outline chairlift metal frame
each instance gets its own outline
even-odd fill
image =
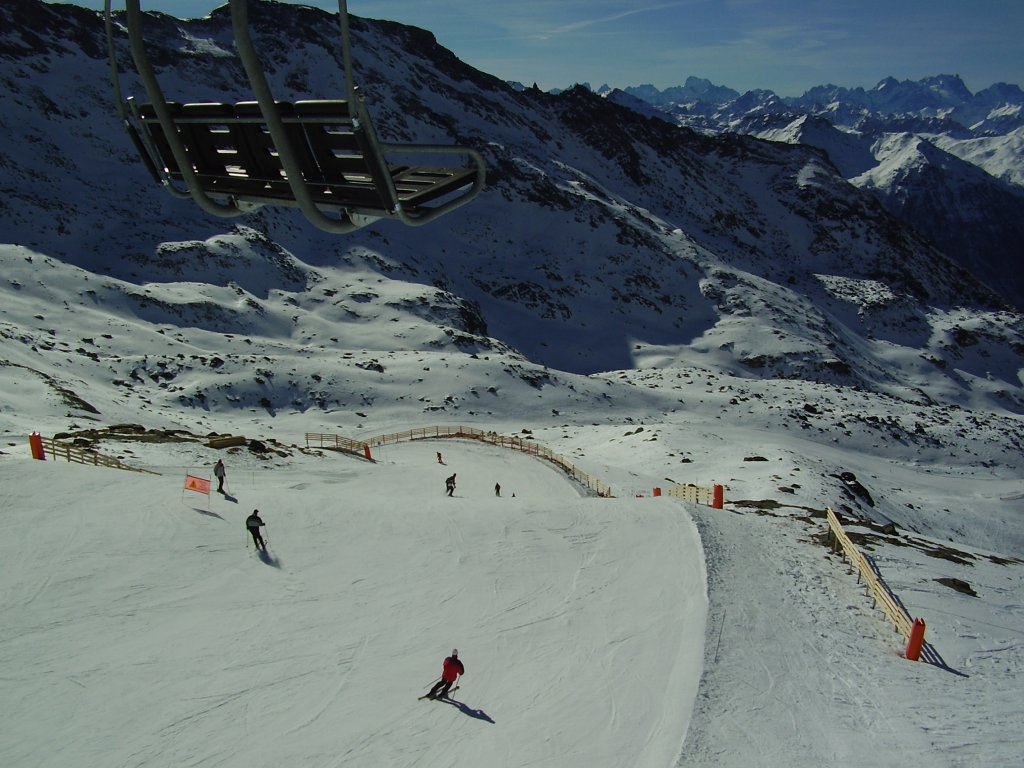
[[[393,219],[410,226],[424,225],[471,201],[483,189],[487,165],[478,150],[457,146],[379,142],[363,97],[354,80],[346,0],[338,0],[342,56],[347,99],[331,101],[279,102],[274,97],[250,35],[247,0],[228,0],[235,45],[256,101],[233,105],[168,103],[152,68],[142,34],[143,18],[139,0],[125,0],[127,34],[131,55],[150,102],[144,105],[122,96],[114,36],[115,27],[110,0],[105,0],[105,24],[112,81],[119,115],[151,175],[175,197],[193,200],[203,211],[218,217],[240,216],[266,204],[298,207],[312,224],[329,233],[344,234],[381,219]],[[385,156],[388,152],[411,156],[460,155],[470,158],[468,168],[389,166]],[[203,154],[224,169],[227,156],[249,158],[230,173],[203,174]],[[226,151],[220,143],[230,136],[238,142]],[[339,150],[338,138],[343,132],[346,146]]]

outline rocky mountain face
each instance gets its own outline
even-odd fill
[[[603,93],[607,98],[643,111],[652,110],[676,124],[713,135],[732,132],[815,147],[824,150],[846,180],[871,192],[888,211],[905,221],[1016,307],[1024,307],[1024,284],[1016,268],[1024,253],[1024,93],[1017,85],[998,83],[973,94],[958,75],[942,75],[917,81],[884,80],[871,89],[822,85],[798,97],[782,98],[767,90],[743,94],[690,77],[684,87],[659,90],[650,85]]]
[[[482,150],[489,164],[488,188],[476,202],[420,230],[382,222],[346,238],[314,231],[294,210],[264,208],[236,221],[213,219],[154,186],[119,123],[111,95],[100,13],[30,0],[13,0],[0,7],[0,167],[0,216],[4,223],[4,261],[18,272],[0,291],[46,303],[37,323],[0,325],[6,353],[17,345],[21,360],[53,373],[68,350],[52,343],[56,307],[98,307],[173,337],[181,328],[265,341],[262,356],[271,360],[280,348],[347,350],[318,361],[360,376],[383,367],[370,351],[360,351],[361,323],[394,322],[393,352],[460,354],[468,367],[491,355],[529,387],[599,392],[610,372],[638,368],[701,368],[740,377],[799,379],[953,405],[983,405],[1024,413],[1024,320],[1012,307],[1024,303],[995,279],[983,253],[972,262],[907,222],[934,203],[912,194],[921,173],[879,192],[880,182],[849,182],[850,169],[865,177],[882,150],[846,132],[849,168],[809,143],[769,141],[741,132],[704,132],[646,116],[580,86],[558,94],[514,88],[461,62],[427,32],[388,22],[352,19],[356,72],[382,140],[469,144]],[[255,1],[250,11],[255,41],[278,99],[338,98],[344,93],[335,19],[324,11]],[[147,14],[147,40],[168,98],[183,101],[236,101],[251,97],[231,44],[230,20],[223,8],[207,19],[187,21]],[[117,354],[86,348],[81,364],[130,387],[140,369],[159,377],[159,361],[132,358],[131,338],[120,338]],[[329,399],[322,370],[309,385],[262,397],[262,407],[280,407],[297,399],[314,408]],[[117,50],[124,92],[142,96],[122,35]],[[57,269],[78,275],[74,295],[51,292],[43,283]],[[188,393],[187,375],[172,345],[163,364],[180,372],[186,402],[210,404]],[[687,90],[724,97],[722,90],[695,80]],[[237,361],[239,377],[252,359]]]

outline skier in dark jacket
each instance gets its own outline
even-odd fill
[[[446,492],[448,496],[453,496],[454,491],[456,486],[456,474],[454,473],[450,477],[446,478]]]
[[[462,662],[458,658],[458,653],[457,649],[453,649],[451,656],[444,659],[441,679],[436,683],[427,695],[428,698],[447,698],[449,691],[460,675],[465,675],[465,668]]]
[[[266,545],[260,531],[260,527],[265,525],[259,514],[258,509],[254,509],[252,514],[246,520],[246,526],[253,538],[254,543],[256,547],[265,551]]]

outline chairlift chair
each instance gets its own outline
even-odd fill
[[[363,95],[354,82],[346,0],[338,0],[343,65],[347,91],[345,100],[278,101],[274,98],[250,36],[247,0],[229,0],[233,38],[255,99],[235,104],[167,102],[150,63],[142,33],[142,13],[139,0],[125,0],[126,23],[131,55],[148,96],[147,104],[122,96],[115,50],[111,0],[105,0],[105,22],[112,81],[120,116],[151,175],[175,197],[192,199],[204,212],[221,217],[237,217],[265,204],[298,207],[312,224],[330,233],[348,233],[379,219],[392,219],[411,226],[423,225],[469,202],[482,191],[486,170],[482,155],[474,149],[447,145],[390,143],[378,140]],[[414,166],[388,163],[387,153],[409,157],[458,154],[470,159],[467,167]]]

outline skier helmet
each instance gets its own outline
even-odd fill
[[[457,657],[458,655],[458,651],[457,649],[453,649],[452,653],[452,657]]]

